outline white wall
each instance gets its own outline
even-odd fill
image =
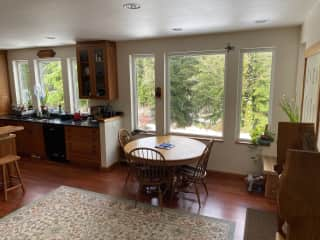
[[[275,68],[273,92],[272,115],[272,128],[276,130],[277,122],[287,120],[286,115],[280,110],[279,103],[282,95],[284,94],[295,99],[297,72],[297,65],[301,30],[299,26],[298,27],[285,28],[229,33],[184,37],[118,42],[117,45],[119,92],[119,100],[115,103],[116,109],[124,110],[124,117],[123,121],[124,127],[131,129],[132,124],[131,113],[130,77],[129,70],[129,54],[153,53],[156,58],[155,64],[156,72],[156,86],[164,89],[164,57],[166,53],[181,51],[190,51],[219,50],[224,48],[228,42],[236,47],[235,51],[229,53],[228,60],[229,64],[227,69],[226,90],[225,102],[226,101],[224,142],[216,142],[213,149],[213,155],[210,160],[208,165],[209,169],[227,172],[245,174],[249,172],[256,172],[259,168],[260,164],[255,164],[250,157],[250,150],[247,145],[239,144],[235,143],[235,127],[237,96],[237,88],[239,64],[239,49],[244,48],[273,47],[276,49],[275,61]],[[163,118],[164,106],[164,97],[161,100],[157,100],[156,106],[158,115],[156,117],[159,128],[157,130],[160,135],[165,132],[165,122]],[[271,155],[275,155],[275,146],[271,149],[264,149],[264,151]]]
[[[303,25],[302,35],[301,39],[303,43],[306,43],[307,48],[320,41],[320,29],[319,25],[320,21],[320,1],[318,0],[317,2],[308,14]]]
[[[299,111],[301,111],[303,91],[303,84],[304,74],[305,62],[304,53],[306,49],[306,44],[302,43],[301,42],[299,49],[298,61],[297,70],[297,74],[296,93],[296,103],[299,109]]]
[[[308,13],[303,24],[301,34],[301,41],[299,57],[298,70],[297,76],[296,93],[296,101],[299,107],[301,107],[302,99],[302,95],[304,75],[305,62],[304,53],[306,49],[319,42],[320,42],[320,30],[319,26],[320,20],[320,0],[318,0],[312,8]]]

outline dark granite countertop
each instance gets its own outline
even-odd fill
[[[14,115],[2,115],[4,116],[0,116],[0,120],[11,120],[18,121],[29,122],[45,124],[51,124],[68,126],[87,127],[96,128],[100,127],[98,121],[86,121],[88,120],[83,121],[63,120],[62,120],[58,118],[52,119],[47,119],[31,118],[26,118],[18,117]]]

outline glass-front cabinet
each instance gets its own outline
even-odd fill
[[[116,64],[116,46],[114,42],[106,41],[97,41],[93,42],[83,42],[77,43],[77,56],[78,68],[79,90],[79,97],[87,99],[101,99],[112,100],[118,97],[117,77]]]

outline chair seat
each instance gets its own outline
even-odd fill
[[[6,164],[16,161],[20,159],[20,157],[15,155],[7,155],[5,156],[0,158],[0,166]]]
[[[178,173],[183,176],[189,177],[193,177],[197,169],[195,167],[187,165],[185,165],[178,168]],[[204,175],[205,176],[201,176],[199,177],[204,177],[206,176],[206,172]]]
[[[197,169],[195,167],[188,165],[184,165],[180,167],[179,166],[179,170],[189,172],[193,172]]]

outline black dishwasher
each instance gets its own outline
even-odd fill
[[[62,162],[66,162],[65,145],[65,139],[64,126],[62,125],[49,124],[45,124],[44,123],[43,128],[45,143],[45,147],[47,156],[50,160]]]

